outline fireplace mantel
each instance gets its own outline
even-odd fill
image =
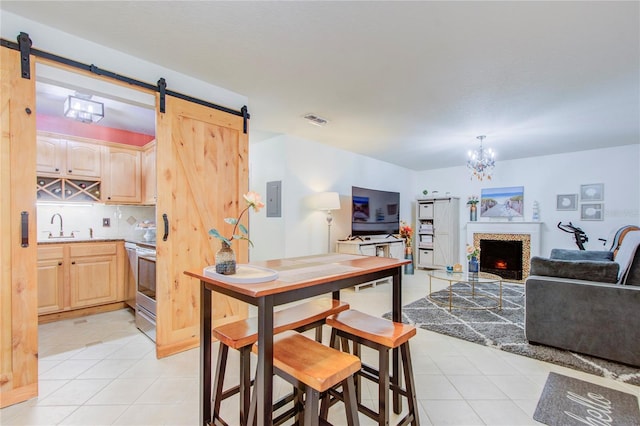
[[[497,221],[484,221],[480,222],[467,222],[467,243],[472,244],[474,240],[474,234],[486,233],[489,234],[526,234],[530,235],[531,249],[531,256],[540,256],[541,246],[540,238],[541,234],[542,222],[519,222]]]

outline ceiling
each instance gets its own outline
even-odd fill
[[[141,1],[121,2],[1,1],[0,8],[77,36],[175,70],[248,97],[252,143],[274,135],[287,134],[333,146],[417,170],[465,165],[467,151],[478,146],[477,135],[486,135],[485,146],[493,148],[500,160],[640,143],[640,2],[621,2],[467,2],[337,1],[309,2]],[[310,112],[330,121],[323,127],[310,125],[301,117]]]

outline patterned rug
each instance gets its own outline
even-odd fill
[[[530,345],[524,338],[524,286],[520,284],[505,284],[503,286],[503,310],[492,309],[470,310],[458,309],[448,310],[448,289],[435,292],[432,296],[439,304],[428,298],[422,298],[403,307],[403,321],[428,330],[517,354],[640,386],[640,369],[590,356],[542,345]],[[453,303],[458,306],[477,307],[495,304],[491,299],[478,297],[472,298],[468,293],[469,285],[457,283],[453,288]],[[496,284],[481,284],[476,286],[477,294],[495,296],[498,292]],[[390,312],[383,316],[391,319]]]

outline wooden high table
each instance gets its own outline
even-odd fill
[[[322,255],[273,260],[262,262],[252,262],[251,265],[269,268],[278,271],[279,275],[276,280],[254,284],[240,284],[230,283],[204,276],[202,272],[185,271],[186,275],[199,279],[201,284],[201,300],[200,401],[200,417],[204,426],[211,423],[212,367],[212,342],[211,335],[212,325],[211,302],[212,292],[217,292],[240,300],[258,307],[258,358],[254,390],[257,394],[257,425],[268,425],[272,424],[273,384],[273,313],[276,306],[324,294],[332,293],[333,299],[339,299],[341,289],[388,277],[392,277],[392,319],[397,322],[401,322],[401,292],[402,266],[411,261],[401,259],[341,254]],[[392,382],[398,385],[399,376],[399,357],[398,350],[394,348],[392,358]],[[401,413],[400,394],[394,390],[392,399],[394,412]]]

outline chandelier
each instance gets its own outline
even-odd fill
[[[467,166],[470,170],[472,174],[472,178],[474,176],[481,181],[486,177],[489,181],[491,178],[491,174],[495,165],[495,159],[494,161],[495,153],[490,148],[485,150],[482,144],[486,136],[482,135],[477,137],[480,141],[480,146],[479,150],[473,151],[469,151],[468,154]]]

